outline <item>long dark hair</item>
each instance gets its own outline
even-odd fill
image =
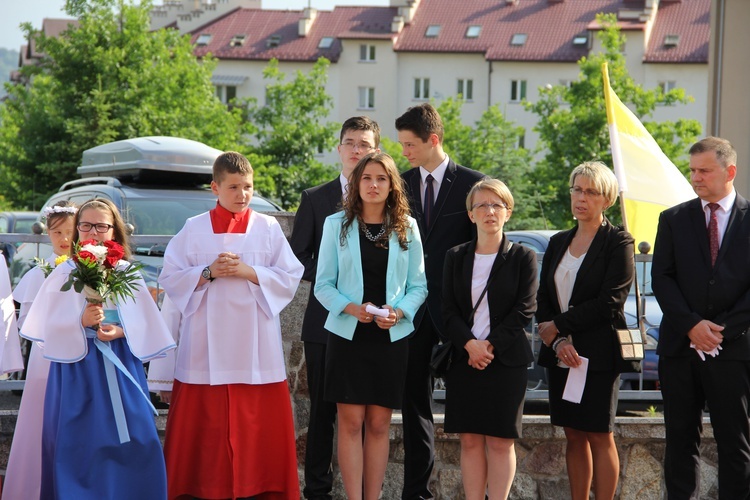
[[[408,201],[403,186],[403,182],[392,157],[385,153],[371,153],[360,159],[350,177],[348,185],[348,191],[344,201],[344,218],[340,240],[342,247],[346,242],[346,236],[351,228],[353,222],[356,218],[362,231],[366,227],[362,215],[363,206],[359,188],[360,182],[366,165],[371,162],[380,164],[385,170],[391,185],[391,189],[386,200],[384,217],[385,231],[384,235],[378,240],[377,245],[386,248],[391,232],[396,232],[400,247],[404,250],[408,249],[407,231],[409,227],[408,220],[409,208]]]
[[[80,239],[80,235],[78,229],[78,225],[82,213],[87,209],[96,209],[110,212],[112,218],[113,232],[113,240],[122,245],[124,252],[124,260],[129,260],[131,256],[130,249],[128,232],[126,230],[124,221],[116,206],[112,201],[102,198],[95,198],[84,202],[79,208],[74,221],[75,227],[75,237],[74,241],[77,245]]]

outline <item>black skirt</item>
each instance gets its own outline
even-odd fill
[[[577,404],[562,399],[563,394],[569,371],[570,370],[556,366],[548,369],[550,417],[553,425],[572,428],[578,431],[607,433],[613,431],[619,392],[620,378],[618,373],[613,370],[609,371],[588,371],[581,402]]]
[[[329,332],[326,354],[324,400],[332,402],[361,405],[376,405],[400,410],[403,398],[408,357],[408,343],[405,338],[392,343],[388,330],[380,329],[374,321],[370,323],[358,323],[351,341]],[[360,244],[364,291],[363,303],[370,302],[381,307],[385,302],[388,250],[375,244],[360,233]],[[381,225],[367,225],[371,235],[376,235],[380,232]]]
[[[521,424],[528,377],[527,366],[505,366],[496,360],[492,362],[483,370],[478,370],[468,366],[468,357],[462,356],[455,360],[446,378],[445,432],[454,433],[472,433],[503,438],[519,438],[521,434]]]
[[[359,325],[351,341],[329,332],[326,356],[324,399],[331,402],[361,405],[376,405],[399,410],[403,400],[408,354],[408,342],[404,339],[394,342],[390,341],[389,333],[372,323]],[[363,328],[372,325],[374,328]]]

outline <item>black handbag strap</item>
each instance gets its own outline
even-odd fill
[[[467,324],[472,324],[475,313],[478,307],[485,295],[488,289],[490,283],[496,272],[496,271],[491,272],[488,278],[484,288],[480,295],[480,296],[473,308],[473,309],[467,321]],[[506,253],[512,244],[508,239],[505,249]]]

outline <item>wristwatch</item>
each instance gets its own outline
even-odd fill
[[[209,281],[212,281],[216,278],[212,277],[210,267],[206,266],[202,271],[201,274],[202,278],[203,278]]]

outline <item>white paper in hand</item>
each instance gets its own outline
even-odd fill
[[[587,357],[580,357],[582,364],[576,368],[571,367],[568,372],[568,376],[562,399],[574,403],[578,404],[581,402],[582,396],[585,386],[587,372],[589,361]]]
[[[379,316],[385,318],[389,317],[390,313],[390,310],[386,309],[381,309],[369,304],[366,307],[366,312],[367,312],[376,316]]]

